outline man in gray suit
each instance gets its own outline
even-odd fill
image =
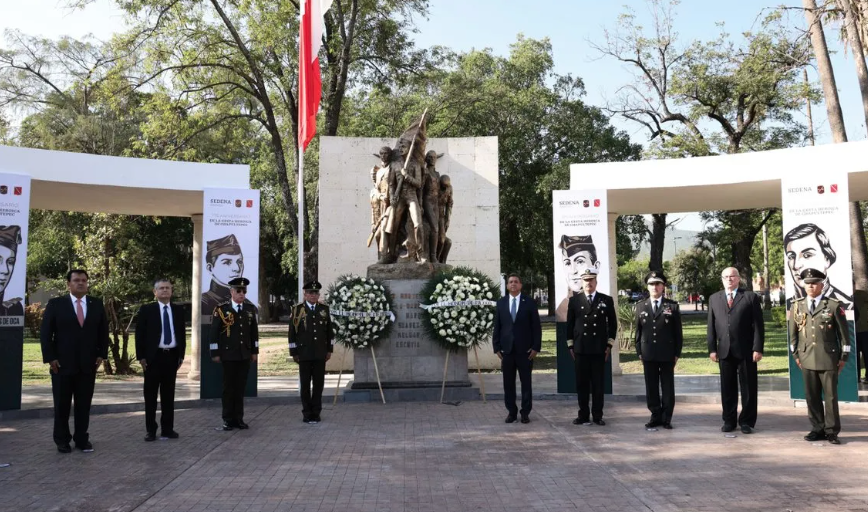
[[[721,274],[724,290],[715,293],[710,297],[707,330],[707,342],[710,359],[720,364],[721,391],[723,411],[723,432],[731,432],[739,425],[743,434],[752,434],[757,418],[757,390],[758,384],[757,363],[763,358],[764,332],[761,298],[752,292],[739,288],[741,278],[738,269],[729,266]],[[738,395],[741,387],[742,411],[737,417]]]

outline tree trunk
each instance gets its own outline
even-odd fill
[[[663,267],[663,254],[665,238],[665,232],[667,225],[666,223],[667,213],[660,213],[658,214],[652,214],[652,228],[649,242],[650,244],[649,270],[655,270],[662,271]]]
[[[763,279],[764,287],[762,291],[763,297],[763,303],[764,309],[771,309],[770,293],[769,272],[768,239],[768,224],[764,223],[762,228],[763,242]]]
[[[810,96],[808,92],[809,82],[808,76],[806,67],[803,70],[803,75],[806,88],[806,104],[807,110],[808,132],[808,138],[812,147],[815,145],[815,140],[812,116],[812,108],[811,103]]]
[[[259,269],[259,275],[258,298],[259,322],[266,323],[271,321],[269,297],[270,295],[268,288],[265,286],[266,280],[264,265],[260,262]]]
[[[733,261],[733,265],[740,273],[744,282],[746,289],[753,290],[753,272],[750,257],[755,238],[755,236],[749,237],[746,236],[731,244],[732,255]]]
[[[555,282],[554,271],[547,273],[547,282],[548,304],[548,314],[553,317],[555,316],[557,306],[555,296]]]
[[[806,16],[826,102],[827,114],[834,142],[839,143],[847,142],[847,135],[836,86],[835,78],[815,0],[803,0]],[[854,274],[856,278],[855,289],[868,290],[868,248],[866,244],[860,206],[857,201],[849,204],[851,247],[851,255]],[[860,39],[853,20],[853,14],[849,0],[838,0],[844,11],[847,37],[853,51],[866,120],[868,120],[868,72]]]

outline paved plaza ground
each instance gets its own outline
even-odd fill
[[[726,438],[720,431],[720,406],[713,403],[677,403],[673,431],[647,432],[642,426],[649,416],[642,402],[624,397],[606,403],[606,426],[572,426],[576,411],[572,400],[536,400],[531,424],[504,424],[505,410],[498,400],[464,402],[457,406],[426,402],[381,404],[375,403],[326,405],[321,425],[303,425],[298,400],[249,399],[246,418],[251,430],[227,432],[213,430],[220,423],[218,407],[200,407],[180,410],[175,417],[180,439],[145,444],[143,412],[96,414],[90,428],[95,453],[59,454],[51,442],[51,418],[0,420],[0,461],[13,464],[0,470],[0,511],[378,511],[601,511],[742,510],[761,511],[868,510],[868,408],[863,404],[843,405],[842,446],[802,441],[809,427],[804,408],[761,404],[756,434]]]

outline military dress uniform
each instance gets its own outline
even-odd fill
[[[643,364],[646,389],[646,402],[652,418],[645,426],[651,428],[662,425],[665,429],[671,428],[671,419],[673,414],[675,398],[674,383],[674,370],[676,359],[680,358],[683,344],[682,322],[678,303],[662,296],[656,299],[650,298],[637,304],[635,310],[635,343],[636,351]],[[658,271],[651,271],[646,278],[647,284],[666,283],[664,275]]]
[[[789,323],[789,335],[793,357],[801,367],[804,381],[808,415],[812,425],[812,430],[805,438],[808,442],[826,438],[834,444],[838,444],[837,436],[840,431],[840,421],[837,390],[839,371],[839,363],[845,363],[850,353],[851,347],[850,333],[844,310],[845,306],[838,301],[824,296],[815,298],[807,297],[797,299],[793,303]],[[802,274],[802,279],[825,279],[821,271],[814,269],[806,269]],[[811,306],[811,301],[816,301],[815,306]]]
[[[246,300],[241,305],[232,301],[224,302],[214,309],[211,325],[210,338],[211,342],[210,346],[211,358],[219,357],[223,370],[222,415],[224,422],[224,430],[235,428],[248,428],[243,419],[244,411],[243,398],[250,368],[251,356],[259,353],[258,311],[255,305]],[[244,278],[238,278],[231,283],[241,280],[248,281]]]
[[[567,345],[575,363],[577,396],[579,407],[578,417],[572,422],[576,424],[587,424],[593,416],[593,422],[599,425],[606,425],[602,418],[603,414],[604,379],[607,351],[612,347],[617,331],[617,316],[612,297],[595,290],[590,301],[586,293],[577,293],[570,298],[567,314]],[[596,279],[596,272],[592,269],[586,269],[582,275],[582,279]],[[589,395],[593,395],[593,410],[589,409]]]
[[[305,301],[291,307],[288,339],[290,356],[299,364],[301,398],[303,406],[303,422],[308,423],[317,423],[321,421],[322,399],[326,362],[333,350],[334,336],[329,307],[319,302],[312,304]],[[306,291],[320,291],[321,284],[315,281],[304,285]]]

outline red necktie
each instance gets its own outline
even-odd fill
[[[84,312],[81,304],[81,300],[79,298],[76,302],[76,313],[78,321],[82,328],[85,320]]]
[[[728,294],[728,307],[731,308],[733,303],[733,298],[731,294]]]

